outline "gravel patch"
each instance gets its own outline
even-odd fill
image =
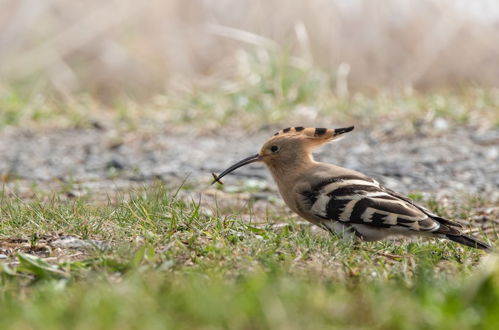
[[[236,161],[258,151],[261,144],[275,132],[268,130],[252,133],[232,132],[225,130],[223,135],[197,134],[190,132],[129,133],[123,134],[113,130],[93,129],[78,129],[47,131],[33,131],[21,129],[9,129],[0,133],[0,175],[4,178],[17,178],[30,181],[71,180],[81,182],[101,182],[118,178],[122,181],[137,182],[147,181],[158,178],[167,181],[176,179],[181,180],[187,176],[194,182],[209,182],[211,178],[210,172],[219,172]],[[315,157],[319,160],[333,163],[360,171],[372,176],[392,188],[404,193],[414,191],[443,192],[449,194],[458,192],[488,194],[492,199],[499,200],[499,129],[478,132],[468,128],[462,128],[436,136],[403,136],[395,138],[378,131],[355,130],[340,141],[321,149]],[[242,179],[266,180],[269,176],[261,164],[253,164],[235,172],[224,181],[234,183]]]

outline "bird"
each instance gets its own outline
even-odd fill
[[[313,157],[313,151],[324,144],[336,140],[344,134],[353,130],[353,126],[333,129],[325,128],[314,128],[298,126],[280,130],[264,143],[259,152],[236,163],[218,175],[212,173],[214,179],[212,185],[216,182],[223,184],[221,178],[241,167],[256,162],[263,162],[269,170],[286,205],[299,216],[331,233],[347,239],[366,241],[377,241],[393,236],[410,236],[415,235],[447,239],[474,248],[491,251],[491,246],[465,233],[461,224],[438,215],[407,197],[384,186],[374,179],[360,172],[328,163],[316,162]]]

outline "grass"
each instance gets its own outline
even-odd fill
[[[28,126],[73,127],[84,128],[105,126],[135,130],[141,127],[150,129],[163,130],[165,126],[195,126],[203,130],[216,130],[223,126],[229,126],[235,129],[255,130],[265,125],[281,125],[285,122],[301,123],[300,125],[316,124],[319,117],[322,126],[348,122],[373,126],[381,123],[392,122],[397,124],[395,129],[406,134],[428,134],[424,127],[436,126],[436,131],[444,119],[444,126],[464,125],[489,129],[499,127],[499,91],[492,87],[480,87],[467,83],[454,90],[438,89],[422,93],[409,87],[402,89],[381,88],[370,92],[365,89],[357,89],[353,92],[348,91],[346,77],[332,75],[329,71],[315,64],[311,60],[298,57],[282,48],[256,47],[238,51],[236,74],[229,79],[216,81],[205,85],[192,83],[180,88],[158,93],[142,100],[124,95],[109,95],[102,100],[99,95],[87,91],[62,95],[55,89],[39,83],[34,78],[33,83],[0,85],[0,128],[7,126]]]
[[[225,195],[240,193],[250,197],[218,207],[212,194],[198,201],[199,183],[184,184],[180,191],[159,185],[114,194],[105,200],[102,193],[89,190],[80,196],[69,178],[49,194],[35,182],[27,189],[17,189],[15,173],[0,176],[11,189],[20,191],[21,198],[6,189],[0,192],[0,329],[143,329],[315,329],[332,328],[417,329],[424,328],[497,329],[499,325],[499,261],[497,254],[485,256],[483,252],[437,240],[391,241],[355,244],[327,234],[301,222],[270,199],[265,210],[252,210],[251,193],[263,190],[256,182],[248,181],[242,186],[224,187]],[[294,125],[328,126],[346,122],[390,130],[392,139],[404,134],[415,136],[440,132],[436,120],[449,121],[448,127],[490,129],[499,128],[499,91],[493,88],[463,87],[460,91],[420,93],[410,89],[374,93],[348,91],[347,79],[282,50],[256,46],[252,49],[238,51],[236,73],[228,80],[202,88],[198,85],[153,96],[144,101],[109,96],[106,103],[98,101],[99,95],[56,91],[50,88],[39,93],[27,86],[0,87],[0,127],[45,128],[91,128],[108,130],[119,140],[123,131],[174,132],[202,133],[223,128],[253,130],[274,125],[279,128]],[[472,219],[493,203],[484,196],[459,197],[451,203],[425,199],[425,194],[414,192],[411,198],[450,218]],[[68,248],[55,243],[69,236],[87,244],[78,248]],[[499,237],[492,222],[481,235],[494,245]],[[109,75],[110,83],[127,90],[116,81],[136,81]],[[82,80],[83,89],[93,90]]]
[[[275,82],[266,84],[255,84],[245,78],[229,87],[222,83],[205,90],[194,90],[160,95],[148,102],[139,104],[129,99],[117,99],[110,105],[103,104],[88,96],[76,96],[70,101],[44,95],[29,97],[13,89],[5,90],[0,95],[0,127],[15,126],[62,128],[75,128],[110,127],[128,131],[142,129],[160,131],[168,127],[194,127],[202,131],[214,131],[224,127],[254,131],[270,125],[280,128],[285,123],[298,123],[304,125],[315,125],[319,118],[322,125],[335,125],[353,122],[371,127],[391,122],[396,134],[431,134],[443,130],[437,126],[437,120],[445,120],[447,127],[468,126],[492,129],[499,127],[499,92],[494,89],[467,87],[458,92],[408,93],[388,92],[371,95],[358,92],[350,96],[338,97],[330,87],[331,81],[320,72],[312,73],[303,68],[291,67],[289,63],[277,73],[262,72],[259,80]],[[263,67],[267,64],[259,63]]]
[[[207,2],[194,6],[181,0],[157,1],[147,4],[131,0],[124,0],[114,3],[91,0],[85,6],[62,0],[56,0],[33,7],[0,2],[0,25],[2,48],[0,55],[0,74],[4,83],[26,86],[33,83],[43,90],[54,89],[65,96],[84,91],[106,100],[111,95],[128,95],[147,98],[162,92],[168,87],[178,88],[193,82],[239,76],[245,63],[241,53],[254,46],[264,59],[266,49],[288,49],[291,54],[313,63],[333,77],[343,76],[348,82],[347,87],[379,90],[380,85],[402,90],[407,86],[422,88],[456,87],[467,81],[483,86],[497,86],[499,66],[495,58],[499,50],[496,3],[492,1],[475,1],[473,5],[452,1],[423,0],[403,3],[393,0],[374,6],[368,2],[361,1],[353,5],[340,1],[296,1],[291,4],[286,0],[239,2],[235,3]],[[268,13],[276,13],[271,21]]]
[[[127,329],[145,328],[200,329],[262,329],[381,328],[385,329],[450,328],[472,328],[495,329],[499,324],[499,262],[496,255],[485,257],[482,252],[435,240],[420,240],[409,242],[382,242],[354,244],[323,233],[281,214],[271,215],[263,225],[244,221],[240,213],[220,214],[215,210],[209,213],[199,202],[179,197],[178,193],[157,184],[145,189],[140,189],[103,204],[92,203],[86,198],[63,199],[42,195],[27,202],[4,193],[0,209],[0,241],[3,249],[9,244],[8,259],[2,262],[0,270],[0,327],[22,329],[112,328]],[[56,233],[104,241],[109,247],[79,250],[50,247]],[[452,215],[470,213],[481,203],[471,199],[468,203],[445,210]],[[285,222],[285,226],[272,226],[273,222]],[[496,242],[497,233],[488,238]],[[24,240],[6,240],[18,237]]]

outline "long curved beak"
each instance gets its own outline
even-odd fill
[[[262,160],[262,156],[258,154],[251,156],[244,159],[236,163],[225,170],[219,175],[218,176],[214,173],[212,173],[212,174],[214,178],[213,182],[210,184],[214,184],[216,182],[223,184],[220,180],[221,178],[239,168],[248,164]]]
[[[337,136],[335,135],[339,135],[352,131],[354,128],[354,126],[349,126],[351,127],[340,128],[334,129],[334,135]]]

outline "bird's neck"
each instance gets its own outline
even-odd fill
[[[311,167],[318,163],[313,160],[312,154],[308,153],[301,155],[297,155],[290,157],[278,160],[267,165],[270,171],[280,190],[285,190],[292,189],[292,185],[291,187],[290,184],[294,183],[296,178],[301,175]]]

